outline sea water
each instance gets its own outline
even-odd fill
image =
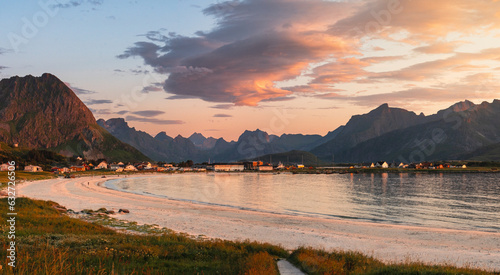
[[[203,204],[210,204],[262,212],[339,219],[346,219],[382,223],[454,229],[475,230],[491,232],[500,232],[500,173],[488,173],[475,174],[459,173],[397,173],[355,174],[295,174],[284,173],[280,174],[262,173],[187,173],[183,174],[167,174],[161,177],[148,177],[122,178],[105,182],[106,187],[120,191]]]

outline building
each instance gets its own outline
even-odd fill
[[[263,165],[258,167],[258,171],[273,171],[273,166],[271,165]]]
[[[264,164],[263,163],[262,161],[248,161],[250,162],[245,162],[244,165],[244,169],[249,170],[258,170],[258,166],[259,167]]]
[[[43,170],[40,166],[30,165],[29,165],[25,167],[24,171],[29,172],[42,172]]]
[[[86,170],[85,166],[72,166],[69,168],[71,172],[77,172],[86,171]]]
[[[138,171],[138,170],[135,166],[131,165],[127,165],[123,170],[124,171]]]
[[[103,161],[97,165],[95,169],[108,169],[108,165],[106,161]]]
[[[214,169],[214,171],[218,172],[225,171],[223,172],[238,171],[243,171],[244,169],[244,165],[239,163],[231,163],[229,164],[215,164],[213,165]]]

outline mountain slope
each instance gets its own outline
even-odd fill
[[[50,149],[67,156],[80,155],[90,159],[107,158],[111,160],[121,160],[125,161],[140,160],[147,160],[148,158],[131,146],[121,142],[97,125],[94,117],[91,112],[67,86],[55,76],[45,73],[41,77],[27,76],[0,80],[0,140],[9,144],[16,143],[24,147]]]
[[[386,133],[396,130],[409,127],[421,123],[425,122],[425,116],[421,115],[417,115],[413,112],[397,108],[390,108],[386,103],[366,114],[353,116],[349,121],[334,138],[327,142],[312,149],[311,152],[320,157],[326,160],[331,160],[334,155],[348,148],[351,148],[360,143],[380,136]]]

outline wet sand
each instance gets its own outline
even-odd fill
[[[201,204],[146,196],[112,190],[103,187],[103,182],[117,177],[99,178],[85,177],[74,179],[55,179],[25,183],[17,187],[18,194],[32,198],[54,201],[68,208],[77,211],[84,209],[97,209],[102,207],[116,211],[121,208],[130,209],[130,214],[116,214],[111,216],[121,219],[138,222],[140,224],[154,224],[191,235],[230,240],[248,240],[273,243],[291,250],[301,246],[310,246],[316,248],[358,251],[388,262],[421,261],[427,263],[447,264],[474,267],[490,270],[500,271],[500,233],[494,233],[383,224],[345,220],[274,214],[243,210],[226,207]]]

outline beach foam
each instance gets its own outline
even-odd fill
[[[105,188],[103,182],[117,177],[99,178],[86,177],[73,179],[56,179],[23,183],[17,187],[19,194],[36,199],[51,200],[73,210],[106,208],[116,210],[123,208],[130,210],[130,214],[116,214],[111,216],[144,224],[154,224],[191,235],[232,240],[243,240],[247,239],[281,245],[288,249],[294,249],[300,246],[310,246],[316,248],[359,251],[385,261],[422,261],[428,263],[445,263],[460,266],[468,266],[500,271],[500,233],[494,233],[380,224],[344,220],[296,216],[256,212],[220,206],[199,204],[122,192]]]

